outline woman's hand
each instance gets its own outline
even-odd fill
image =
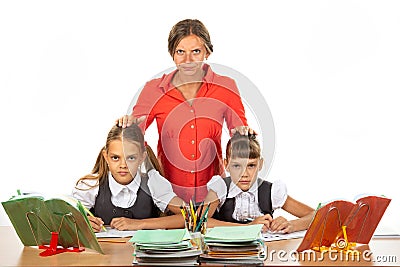
[[[294,231],[294,227],[292,221],[288,221],[288,220],[281,216],[277,217],[278,218],[273,219],[270,225],[269,230],[272,232],[286,233],[290,233]]]
[[[145,120],[146,116],[136,117],[135,117],[132,115],[124,115],[115,121],[115,124],[119,126],[120,127],[124,128],[128,127],[133,124],[139,124]]]
[[[270,228],[270,225],[273,220],[270,214],[266,214],[255,218],[252,222],[248,223],[251,225],[252,224],[263,224],[263,226],[262,231],[265,232]]]
[[[111,228],[114,228],[118,230],[140,230],[144,228],[142,221],[142,220],[126,218],[127,217],[117,217],[119,218],[114,218],[112,219],[110,224]]]
[[[92,216],[88,216],[89,222],[90,220],[90,225],[91,225],[94,231],[95,232],[99,232],[101,231],[104,224],[103,220],[101,218]]]
[[[251,128],[247,126],[239,126],[235,127],[235,128],[231,130],[231,135],[233,135],[237,132],[241,135],[249,135],[253,134],[257,135],[257,133]]]

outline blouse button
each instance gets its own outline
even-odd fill
[[[191,158],[194,158],[196,156],[193,154],[192,153]]]
[[[195,174],[193,173],[196,171],[192,170],[190,172],[191,174]]]
[[[193,129],[194,129],[194,125],[193,124],[189,127]]]
[[[195,141],[193,140],[191,140],[191,144],[195,144]]]
[[[189,111],[193,113],[195,111],[192,109]]]

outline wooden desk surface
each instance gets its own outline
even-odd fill
[[[100,242],[105,255],[100,254],[94,251],[86,251],[79,253],[62,253],[57,255],[46,257],[39,256],[40,250],[30,247],[24,247],[20,241],[14,230],[11,226],[0,226],[0,265],[3,266],[132,266],[133,256],[132,257],[133,249],[131,243],[126,242],[122,243]],[[370,250],[372,255],[368,254],[364,257],[360,256],[359,260],[350,258],[347,260],[339,254],[325,255],[321,261],[321,253],[310,254],[311,259],[307,259],[309,254],[302,254],[296,259],[295,251],[302,239],[297,239],[267,242],[267,258],[264,265],[350,265],[392,265],[396,266],[400,265],[400,239],[392,238],[380,238],[378,239],[373,239],[368,246],[361,247],[362,250]],[[300,258],[304,255],[304,260]],[[126,241],[129,239],[122,239]]]

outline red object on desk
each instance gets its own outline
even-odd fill
[[[46,249],[39,254],[39,255],[45,257],[45,256],[49,256],[65,252],[80,252],[84,251],[84,248],[82,247],[78,247],[68,248],[58,247],[58,239],[59,233],[57,232],[51,232],[51,237],[50,244],[48,245],[41,245],[40,244],[39,249]]]

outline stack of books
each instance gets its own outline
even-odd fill
[[[192,241],[191,243],[190,235],[187,229],[176,229],[172,230],[138,230],[129,242],[133,242],[134,250],[134,257],[133,264],[146,265],[155,265],[159,266],[163,265],[172,266],[198,265],[198,256],[203,252]]]
[[[200,255],[200,261],[212,264],[263,264],[266,252],[264,244],[261,234],[262,224],[258,224],[256,225],[233,226],[223,227],[215,227],[209,230],[205,236],[205,241],[207,248],[204,254]]]

